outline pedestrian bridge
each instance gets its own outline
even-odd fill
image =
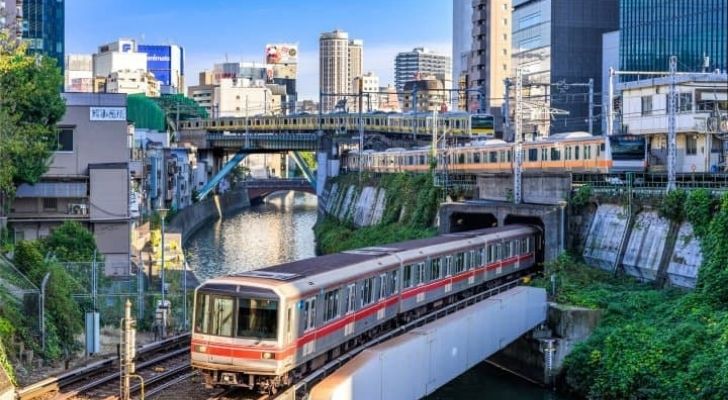
[[[244,181],[238,186],[247,189],[249,198],[252,202],[257,199],[261,199],[275,192],[282,191],[295,191],[308,193],[316,195],[315,189],[307,179],[303,178],[295,178],[291,179],[253,179]]]

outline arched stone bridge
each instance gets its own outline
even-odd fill
[[[249,199],[252,201],[263,198],[268,195],[278,191],[295,191],[308,193],[316,195],[316,191],[309,181],[303,178],[283,179],[254,179],[243,181],[239,186],[247,189]]]

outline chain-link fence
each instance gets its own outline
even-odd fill
[[[41,321],[43,313],[41,298],[41,290],[34,284],[9,261],[4,257],[0,255],[0,314],[13,325],[15,340],[40,343],[42,332],[42,325]]]

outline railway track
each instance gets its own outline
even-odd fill
[[[87,397],[118,397],[120,375],[118,357],[110,357],[80,368],[69,371],[57,376],[46,379],[18,390],[17,399],[22,400],[28,400],[41,398],[48,399],[64,400],[80,396]],[[144,378],[146,391],[155,390],[166,382],[177,379],[183,375],[191,373],[189,357],[190,334],[184,334],[140,347],[137,351],[136,365],[138,374]],[[135,382],[136,386],[132,386],[133,393],[141,392],[141,385]]]

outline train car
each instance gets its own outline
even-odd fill
[[[495,121],[493,116],[489,114],[470,114],[470,134],[472,135],[494,137],[495,135]]]
[[[207,385],[230,385],[250,388],[266,393],[273,393],[326,362],[384,331],[436,307],[450,303],[464,296],[518,277],[542,262],[543,246],[540,228],[524,225],[510,226],[449,234],[435,237],[349,251],[280,265],[209,280],[196,289],[191,354],[192,366],[201,371]]]

